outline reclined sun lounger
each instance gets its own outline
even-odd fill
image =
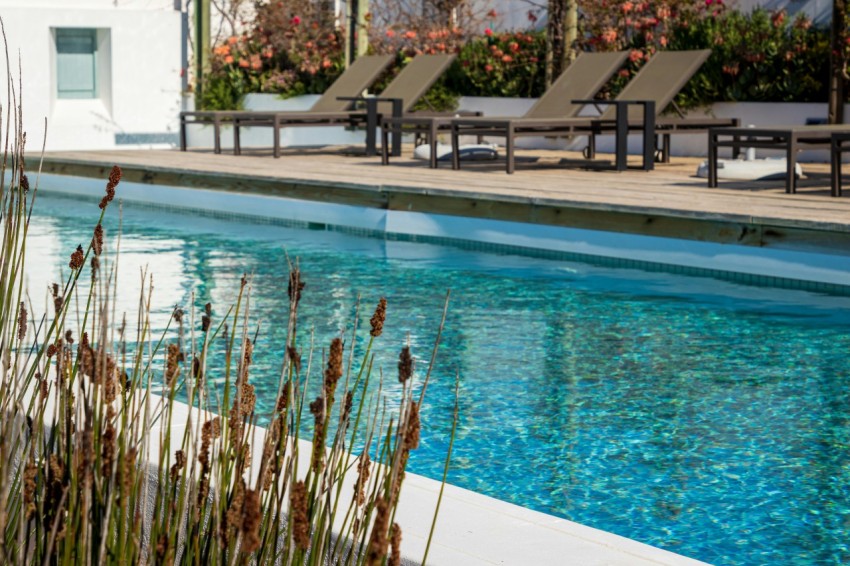
[[[583,53],[571,64],[522,118],[566,118],[575,116],[581,109],[583,105],[571,104],[573,99],[585,99],[593,97],[622,65],[627,57],[626,52]],[[430,168],[437,168],[437,146],[436,141],[438,132],[451,130],[452,120],[458,116],[418,116],[414,113],[408,116],[396,117],[384,117],[381,122],[382,136],[382,162],[388,165],[389,157],[387,138],[390,132],[397,134],[401,131],[412,132],[425,137],[430,145]]]
[[[366,108],[355,108],[345,111],[319,111],[258,113],[236,115],[233,119],[234,137],[234,153],[238,155],[241,151],[240,142],[240,128],[245,127],[271,127],[273,131],[273,152],[275,157],[280,157],[280,129],[288,127],[342,126],[355,127],[366,127],[366,155],[376,155],[376,131],[382,116],[393,114],[399,116],[411,111],[416,103],[439,78],[455,58],[455,54],[439,54],[435,55],[419,55],[407,64],[382,92],[380,96],[375,97],[351,96],[339,96],[340,101],[350,104],[360,101]],[[400,135],[393,142],[400,145]]]
[[[349,67],[325,92],[314,104],[309,112],[340,116],[347,119],[349,115],[348,110],[352,105],[351,100],[342,100],[341,97],[356,97],[373,84],[389,65],[393,58],[389,55],[362,56],[355,60]],[[253,117],[258,118],[268,116],[268,112],[244,111],[234,110],[230,111],[185,111],[180,113],[180,149],[186,152],[187,144],[186,128],[191,124],[212,125],[214,129],[214,153],[221,153],[220,130],[222,124],[231,123],[238,117],[244,117],[247,121]]]
[[[655,153],[655,136],[689,132],[706,132],[710,126],[737,125],[737,120],[669,118],[659,116],[710,54],[709,50],[697,51],[663,51],[654,55],[613,101],[577,100],[571,102],[608,107],[597,117],[537,118],[465,118],[452,120],[453,169],[460,169],[458,149],[460,135],[505,137],[506,172],[514,173],[514,147],[516,138],[524,136],[547,136],[588,135],[590,139],[588,158],[595,155],[595,136],[610,132],[616,135],[615,169],[624,171],[627,166],[627,137],[629,131],[640,131],[643,135],[643,169],[650,170],[654,167]]]

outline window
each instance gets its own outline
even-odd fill
[[[84,99],[97,98],[97,32],[93,29],[62,28],[55,30],[58,97],[72,99]]]

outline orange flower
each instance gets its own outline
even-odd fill
[[[233,56],[229,55],[228,55],[224,57],[224,62],[227,64],[231,64],[235,61],[234,60]]]
[[[417,35],[415,31],[409,30],[405,32],[404,37],[406,37],[408,39],[413,39],[417,37]]]
[[[231,45],[235,45],[239,40],[238,37],[234,36],[230,36],[227,40],[227,43]]]
[[[621,9],[623,13],[627,13],[631,12],[634,6],[634,5],[631,1],[627,1],[622,4],[621,5]]]
[[[324,69],[330,68],[332,66],[332,62],[329,60],[330,59],[324,58],[321,63],[321,67]]]
[[[389,29],[387,30],[386,31],[386,37],[391,38],[395,37],[396,34],[394,30]]]
[[[634,49],[630,52],[629,59],[631,62],[635,62],[639,61],[643,59],[643,55],[641,51],[636,49]]]
[[[506,54],[502,56],[501,60],[505,63],[509,63],[513,61],[513,58],[509,55]]]
[[[489,64],[487,64],[484,66],[484,70],[489,73],[493,71],[493,66]]]
[[[606,28],[602,33],[600,37],[604,42],[609,44],[613,43],[617,40],[618,34],[616,30],[612,28]]]
[[[240,58],[238,62],[239,67],[244,68],[248,68],[250,65],[249,61],[243,58]]]

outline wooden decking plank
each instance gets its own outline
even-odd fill
[[[217,189],[260,190],[264,193],[377,206],[400,206],[406,201],[429,210],[439,209],[448,213],[465,214],[475,207],[480,212],[489,207],[497,217],[509,217],[510,207],[526,206],[516,219],[527,221],[528,207],[536,208],[538,221],[554,222],[542,219],[540,209],[577,211],[632,214],[637,218],[679,218],[721,224],[753,224],[850,233],[850,199],[828,197],[827,165],[805,165],[819,178],[803,182],[797,195],[784,195],[782,181],[763,183],[722,183],[719,188],[709,189],[705,180],[693,176],[699,160],[678,158],[671,164],[661,164],[652,172],[636,171],[616,172],[557,167],[549,162],[539,168],[523,164],[514,175],[505,175],[502,161],[456,171],[444,166],[432,171],[424,163],[396,157],[396,165],[382,166],[376,158],[346,156],[326,151],[306,151],[301,154],[285,153],[279,160],[266,155],[215,155],[210,152],[148,151],[108,151],[52,152],[45,157],[49,169],[57,172],[102,171],[104,176],[113,163],[138,170],[135,178],[144,182],[200,186],[211,181]],[[434,204],[441,199],[461,199],[456,203]]]

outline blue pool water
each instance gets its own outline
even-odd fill
[[[253,379],[261,402],[270,403],[276,389],[286,316],[287,256],[299,258],[307,285],[301,310],[302,325],[314,326],[317,344],[323,345],[351,320],[358,294],[362,295],[366,321],[380,296],[388,297],[388,317],[377,360],[394,380],[395,358],[408,333],[414,354],[426,360],[435,337],[447,288],[453,291],[442,346],[423,410],[423,443],[411,460],[411,471],[439,479],[449,436],[455,374],[460,374],[460,423],[449,479],[450,483],[717,564],[837,564],[850,561],[850,298],[799,291],[763,288],[701,278],[355,236],[333,231],[303,229],[150,210],[125,204],[121,249],[122,280],[130,290],[138,278],[138,266],[147,264],[154,275],[155,324],[163,326],[174,304],[188,304],[193,290],[201,304],[211,299],[219,317],[235,296],[243,272],[254,273],[253,310],[261,328]],[[39,289],[62,267],[75,244],[89,241],[96,203],[41,196],[31,226],[29,287]],[[137,298],[132,291],[119,306],[134,312]],[[108,220],[106,232],[115,234],[115,210]]]

